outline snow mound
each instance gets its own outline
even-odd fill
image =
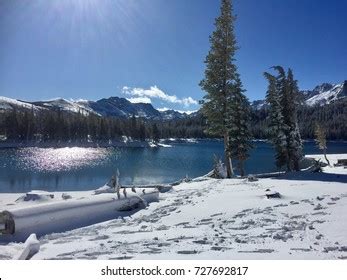
[[[40,249],[40,243],[37,238],[36,235],[37,234],[31,234],[25,242],[24,245],[24,249],[22,252],[16,259],[21,260],[27,260],[31,259],[34,255],[38,253]]]

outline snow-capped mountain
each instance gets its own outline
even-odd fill
[[[251,107],[256,110],[259,110],[265,107],[266,105],[267,107],[267,104],[265,100],[256,100],[251,103]]]
[[[324,83],[316,87],[312,90],[304,90],[300,91],[302,103],[303,105],[312,106],[318,105],[321,106],[329,104],[333,102],[347,98],[347,81],[342,82],[344,83],[336,84]],[[259,110],[267,106],[266,100],[256,100],[251,103],[252,109]]]
[[[163,120],[181,119],[186,118],[190,116],[192,116],[193,113],[181,112],[173,110],[168,109],[166,110],[160,110],[161,115]]]
[[[5,97],[0,97],[0,112],[14,109],[19,110],[33,110],[37,111],[42,110],[46,110],[61,111],[71,113],[79,113],[84,115],[88,115],[92,114],[100,116],[110,116],[124,118],[129,118],[133,116],[154,120],[167,120],[187,118],[194,115],[172,110],[161,111],[154,108],[151,104],[143,103],[132,103],[125,98],[113,97],[101,99],[97,101],[79,100],[76,101],[59,98],[46,101],[38,101],[32,102],[22,101]]]
[[[67,112],[80,113],[84,115],[88,115],[95,112],[88,107],[87,106],[83,106],[83,104],[79,104],[79,102],[71,101],[61,98],[56,98],[58,99],[54,99],[47,101],[42,101],[32,102],[34,105],[48,109],[65,111]]]
[[[125,98],[115,97],[111,97],[107,99],[102,99],[95,102],[89,102],[89,107],[97,113],[103,116],[128,117],[132,117],[133,115],[137,117],[141,117],[149,119],[161,119],[161,115],[159,111],[154,108],[151,104],[139,103],[132,103]]]
[[[305,100],[306,105],[310,106],[319,105],[323,105],[330,104],[330,103],[347,97],[347,81],[342,82],[344,83],[333,85],[335,84],[331,84],[325,83],[317,87],[311,91],[304,91],[302,92]]]
[[[0,96],[0,112],[3,111],[16,109],[15,110],[27,109],[25,110],[32,110],[36,111],[41,109],[43,109],[29,102],[22,101],[6,97]]]

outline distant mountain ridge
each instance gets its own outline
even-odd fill
[[[313,90],[304,90],[300,91],[302,103],[304,105],[311,106],[323,106],[331,103],[337,101],[347,98],[347,79],[345,81],[339,84],[324,83],[315,87]],[[250,103],[254,109],[260,109],[267,105],[265,100],[257,100]]]
[[[104,98],[97,101],[80,100],[74,101],[61,98],[45,101],[41,101],[31,102],[3,97],[0,96],[0,112],[2,112],[14,109],[19,110],[32,110],[36,111],[45,110],[59,110],[71,113],[79,113],[85,115],[95,114],[99,116],[110,117],[129,118],[133,116],[153,120],[178,120],[196,116],[200,111],[190,114],[173,110],[159,110],[154,108],[151,104],[143,103],[132,103],[125,98],[117,97]],[[312,90],[304,90],[300,91],[302,104],[312,107],[317,105],[322,106],[347,98],[347,80],[342,83],[338,84],[323,83]],[[266,100],[256,100],[251,103],[253,110],[259,110],[267,106]]]
[[[153,120],[172,120],[188,118],[190,116],[192,116],[196,113],[190,114],[184,113],[173,110],[167,110],[161,111],[154,108],[151,104],[143,103],[132,103],[125,98],[117,97],[104,98],[97,101],[80,100],[76,101],[68,100],[61,98],[45,101],[39,101],[31,102],[13,99],[0,96],[0,112],[14,109],[19,110],[32,110],[36,111],[43,110],[59,110],[71,113],[79,113],[86,115],[94,114],[99,116],[110,117],[128,118],[133,116]]]

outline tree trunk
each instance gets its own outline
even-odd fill
[[[294,170],[296,171],[300,171],[300,164],[298,159],[296,157],[294,160]]]
[[[240,164],[239,162],[240,170],[240,176],[243,177],[245,176],[244,164],[244,160],[242,159],[239,160]]]
[[[287,152],[288,150],[287,155],[287,172],[291,172],[293,170],[292,165],[292,158],[289,150],[287,147]]]
[[[326,152],[326,148],[323,150],[325,159],[327,162],[330,167],[330,162],[327,157]]]
[[[230,178],[235,175],[234,174],[233,170],[232,165],[230,154],[228,149],[229,143],[228,143],[229,141],[227,132],[225,132],[224,135],[224,146],[225,158],[227,173],[227,178]]]
[[[286,162],[287,168],[287,172],[291,172],[292,170],[291,169],[291,165],[289,159],[287,159],[287,164]]]

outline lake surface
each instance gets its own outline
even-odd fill
[[[213,154],[222,157],[223,153],[223,145],[222,141],[203,140],[195,142],[170,142],[170,147],[144,148],[44,148],[0,149],[0,192],[24,192],[36,189],[52,191],[92,190],[104,185],[115,172],[118,167],[120,171],[121,183],[128,184],[170,183],[183,178],[187,175],[192,178],[207,174],[213,167]],[[246,170],[248,174],[276,171],[273,158],[273,148],[268,144],[260,141],[255,143],[256,148],[252,150],[250,159],[246,162]],[[347,153],[347,142],[330,142],[328,146],[328,153]],[[313,142],[306,142],[304,151],[307,155],[320,153]]]

